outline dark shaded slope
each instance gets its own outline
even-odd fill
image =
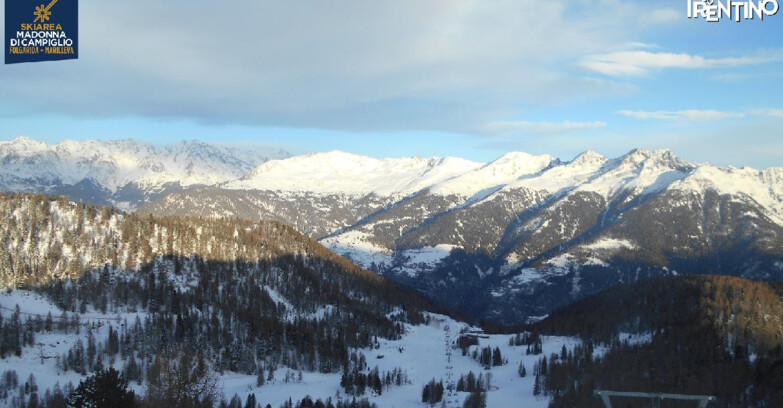
[[[536,332],[578,335],[585,339],[587,345],[564,357],[550,358],[548,370],[544,381],[546,392],[553,396],[552,407],[601,407],[600,403],[591,393],[596,389],[711,395],[720,397],[715,407],[762,407],[783,406],[783,370],[779,369],[783,339],[783,289],[778,285],[725,276],[690,276],[674,278],[659,278],[616,287],[587,298],[555,312],[548,318],[532,327]],[[634,333],[642,336],[630,341],[618,341],[619,333]],[[602,353],[596,352],[600,344],[607,344],[610,348]],[[672,403],[666,406],[689,406]]]

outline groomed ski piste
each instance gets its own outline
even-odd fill
[[[479,335],[479,346],[472,346],[466,356],[453,344],[463,330],[477,331],[477,329],[442,315],[430,314],[429,325],[406,326],[406,335],[400,340],[393,341],[378,339],[378,348],[356,350],[365,356],[369,371],[377,366],[380,372],[389,372],[399,367],[407,376],[408,384],[386,388],[380,396],[369,389],[361,398],[367,398],[381,408],[429,407],[428,403],[422,403],[422,392],[424,385],[433,379],[448,384],[447,373],[452,371],[454,384],[460,376],[471,372],[491,378],[487,401],[489,407],[539,408],[548,407],[549,399],[542,395],[534,395],[534,366],[542,357],[561,352],[564,345],[568,350],[580,343],[579,339],[563,337],[542,337],[543,354],[526,354],[527,346],[509,346],[510,335]],[[0,372],[15,370],[22,385],[33,373],[41,396],[58,382],[62,388],[69,382],[76,386],[85,377],[72,371],[63,372],[57,368],[56,357],[65,354],[80,340],[86,345],[89,330],[100,341],[106,338],[110,325],[121,334],[124,322],[131,326],[138,316],[143,321],[145,313],[102,314],[90,308],[79,316],[81,327],[78,333],[36,333],[35,346],[23,348],[21,357],[12,355],[0,361]],[[230,400],[236,393],[244,402],[249,394],[254,394],[260,406],[279,407],[290,399],[295,403],[306,396],[316,399],[354,399],[344,393],[340,385],[341,373],[328,374],[304,372],[300,383],[297,371],[282,367],[274,373],[274,379],[260,387],[256,386],[256,376],[224,372],[218,376],[226,400]],[[16,290],[0,292],[0,310],[4,319],[10,317],[18,304],[22,323],[29,317],[52,315],[56,323],[63,312],[43,296],[29,291]],[[470,356],[473,349],[488,347],[500,349],[506,364],[487,370]],[[446,402],[448,407],[461,407],[468,392],[455,392],[455,396]],[[448,325],[452,344],[451,363],[447,362],[446,329]],[[145,386],[131,381],[131,387],[139,396],[144,394]],[[123,362],[118,358],[113,362],[104,360],[104,365],[122,369]],[[528,374],[521,378],[518,372],[520,362],[524,365]],[[289,371],[290,381],[284,381]],[[0,400],[0,406],[9,402]],[[447,400],[448,391],[443,392]]]

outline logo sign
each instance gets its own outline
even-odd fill
[[[5,64],[74,59],[78,58],[78,0],[5,0]]]
[[[686,0],[687,6],[687,15],[689,19],[703,19],[709,22],[719,22],[725,18],[739,23],[744,20],[764,20],[765,17],[774,15],[778,13],[780,6],[777,0],[744,0],[740,1],[734,0]]]

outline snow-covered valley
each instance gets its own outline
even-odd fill
[[[450,372],[455,385],[459,377],[471,372],[482,375],[488,385],[487,406],[495,407],[546,408],[550,399],[543,395],[534,395],[535,375],[534,368],[542,356],[552,356],[581,343],[578,339],[562,337],[542,337],[542,353],[530,354],[524,345],[511,346],[509,341],[514,335],[484,335],[480,330],[446,316],[433,314],[428,317],[429,323],[420,325],[406,325],[404,336],[398,340],[379,339],[374,347],[353,350],[366,357],[368,374],[377,367],[380,372],[402,371],[404,378],[402,385],[385,386],[381,394],[368,390],[363,396],[380,407],[391,408],[428,407],[422,400],[422,386],[432,379],[448,384]],[[0,373],[14,371],[22,387],[33,376],[40,396],[57,388],[64,390],[76,385],[87,376],[72,370],[63,370],[61,360],[76,348],[88,348],[93,344],[100,359],[111,326],[122,340],[138,317],[142,322],[147,313],[101,313],[90,308],[84,313],[66,313],[68,320],[78,319],[78,330],[59,328],[63,311],[39,293],[22,290],[0,292],[0,311],[4,320],[12,319],[17,306],[22,324],[27,325],[28,319],[45,321],[50,314],[54,322],[51,328],[36,332],[33,346],[22,347],[20,356],[13,355],[0,360]],[[244,402],[253,393],[261,406],[280,407],[292,397],[295,401],[309,395],[312,399],[331,400],[353,399],[340,385],[341,375],[306,372],[280,366],[262,386],[257,385],[257,376],[224,371],[217,376],[223,397],[229,401],[236,395]],[[500,350],[505,364],[488,369],[470,356],[471,352],[485,347]],[[468,331],[479,343],[468,348],[468,355],[463,355],[456,343],[459,336]],[[469,392],[443,393],[448,406],[461,406]],[[128,361],[118,356],[102,360],[100,365],[124,371]],[[131,382],[131,389],[144,396],[146,387],[137,382]],[[9,404],[17,391],[11,388],[2,403]],[[519,375],[521,364],[527,371],[525,378]],[[447,335],[451,342],[447,347]]]

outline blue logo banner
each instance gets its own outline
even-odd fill
[[[5,64],[78,59],[78,0],[5,0]]]

